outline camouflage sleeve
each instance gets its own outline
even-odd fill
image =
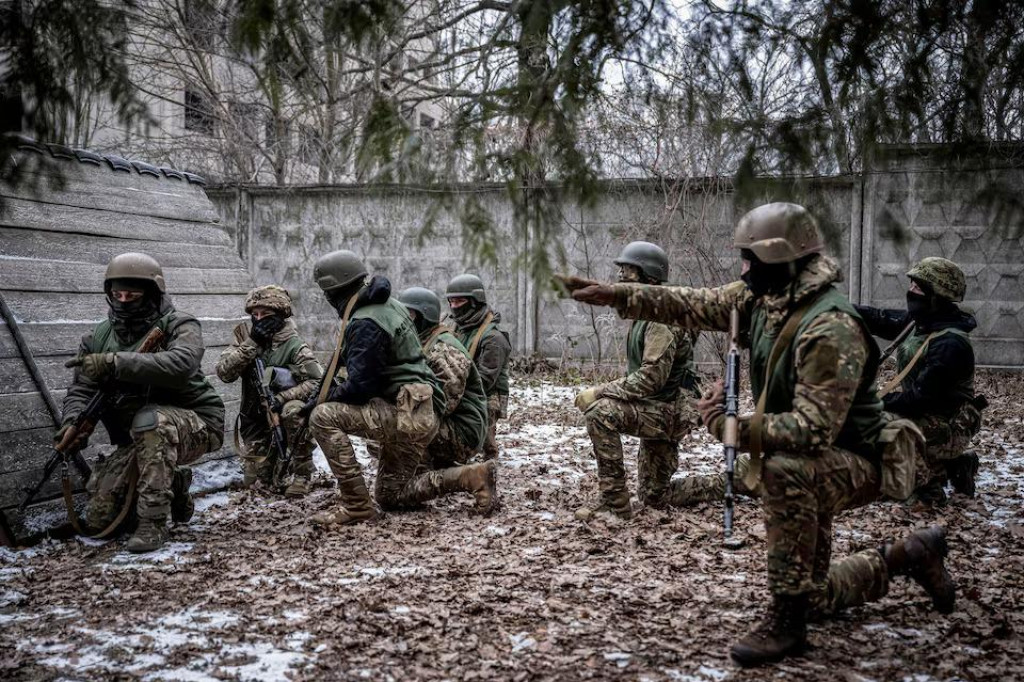
[[[99,389],[99,385],[80,374],[77,368],[73,376],[73,381],[66,393],[62,407],[62,426],[70,423],[76,419]],[[92,332],[81,338],[78,352],[79,356],[93,352],[92,347]]]
[[[173,389],[187,386],[192,377],[201,370],[201,363],[205,350],[201,326],[197,320],[190,318],[180,323],[170,331],[164,350],[152,353],[121,352],[116,355],[115,376],[117,380],[135,384],[150,385]]]
[[[677,352],[679,336],[667,325],[655,323],[648,326],[644,339],[644,352],[641,366],[635,371],[619,379],[604,385],[599,392],[601,396],[623,400],[636,400],[646,398],[656,394],[663,388],[670,374]]]
[[[502,370],[507,363],[511,352],[511,345],[502,333],[495,331],[486,335],[481,341],[476,357],[477,366],[485,391],[488,395],[492,395]]]
[[[232,344],[223,350],[218,360],[215,371],[218,377],[226,383],[232,383],[237,380],[260,353],[260,348],[249,336],[247,324],[243,323],[237,326],[234,331],[234,340]]]
[[[867,342],[857,322],[845,313],[832,312],[819,315],[796,341],[796,379],[792,411],[765,415],[763,427],[762,443],[763,449],[816,456],[831,446],[843,425],[859,385],[868,357]],[[740,419],[740,448],[749,451],[749,414]],[[719,438],[725,418],[717,418],[711,432]]]
[[[462,400],[465,391],[472,362],[466,353],[446,343],[438,341],[432,345],[426,356],[428,364],[442,385],[445,397],[445,415],[450,415],[457,407]]]
[[[714,288],[701,288],[658,286],[635,284],[614,284],[615,301],[614,306],[621,317],[631,319],[650,320],[679,326],[691,330],[728,331],[731,308],[739,306],[741,313],[741,331],[749,328],[750,292],[742,282],[738,281],[725,286]]]
[[[298,385],[280,392],[276,395],[284,402],[292,400],[306,400],[313,395],[324,373],[323,369],[308,345],[303,343],[296,351],[287,366]]]

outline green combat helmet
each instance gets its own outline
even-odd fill
[[[652,243],[644,241],[635,241],[626,245],[614,261],[615,265],[631,265],[639,268],[646,277],[662,283],[668,280],[668,258],[666,252],[660,247]]]
[[[327,292],[343,288],[367,276],[368,272],[363,262],[354,252],[347,250],[338,250],[329,253],[319,258],[314,265],[314,278],[321,290]]]
[[[251,314],[253,309],[257,307],[265,307],[278,313],[286,319],[292,315],[291,298],[286,289],[277,285],[267,285],[252,289],[246,297],[244,309],[247,314]]]
[[[450,281],[446,289],[446,297],[449,301],[453,298],[465,298],[472,299],[481,304],[486,304],[486,296],[482,280],[478,276],[471,274],[463,274],[455,277]]]
[[[823,251],[825,247],[817,222],[803,206],[790,203],[778,202],[763,205],[750,211],[741,218],[735,231],[734,246],[739,249],[749,249],[762,263],[773,264],[794,262],[807,255]]]
[[[104,278],[104,285],[109,290],[112,280],[141,280],[155,283],[158,290],[163,294],[166,290],[165,282],[162,269],[158,262],[152,257],[146,254],[129,252],[118,255],[111,259],[107,267]]]
[[[421,314],[426,321],[431,324],[439,324],[441,304],[438,296],[431,290],[421,287],[411,287],[402,291],[398,297],[399,302],[409,309],[414,310]]]
[[[965,275],[961,268],[951,261],[940,257],[926,257],[913,266],[906,275],[911,279],[930,288],[936,295],[953,302],[962,302],[966,291],[966,280]]]

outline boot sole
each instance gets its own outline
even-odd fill
[[[946,530],[941,527],[932,527],[937,529],[937,533],[928,532],[925,538],[918,534],[918,539],[927,552],[938,555],[942,563],[942,571],[944,578],[952,587],[950,595],[928,593],[932,599],[934,607],[942,614],[951,614],[955,608],[956,589],[950,573],[945,566],[945,560],[949,553]],[[921,582],[916,575],[911,575],[913,579],[920,584]],[[947,595],[949,599],[948,605],[946,601]]]
[[[802,656],[807,650],[806,641],[804,644],[789,650],[769,656],[757,655],[745,647],[740,650],[744,653],[737,654],[736,648],[740,645],[734,645],[730,651],[730,657],[737,664],[744,668],[755,668],[770,664],[777,663],[787,658]]]
[[[477,507],[476,513],[484,517],[488,517],[501,508],[501,501],[498,493],[497,484],[497,468],[495,460],[487,460],[487,479],[486,484],[490,491],[491,503],[485,508]]]

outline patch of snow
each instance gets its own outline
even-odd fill
[[[195,512],[201,514],[213,507],[226,506],[230,505],[230,493],[223,491],[211,495],[207,495],[195,499]]]
[[[512,646],[511,651],[513,653],[518,653],[522,651],[532,649],[536,647],[538,643],[534,638],[530,637],[528,632],[525,631],[509,635]]]
[[[1,592],[0,593],[0,609],[16,606],[22,604],[27,599],[27,595],[21,592],[14,590],[6,590]]]
[[[240,484],[242,480],[242,472],[237,458],[230,457],[205,462],[193,468],[193,480],[191,489],[192,493],[219,491],[232,486]]]
[[[615,663],[620,668],[624,668],[628,666],[631,658],[631,654],[624,652],[603,652],[603,658],[607,661]]]
[[[679,682],[720,682],[731,676],[729,672],[707,665],[702,664],[692,673],[685,673],[677,669],[663,669],[663,671],[669,679]]]
[[[102,568],[129,569],[139,569],[144,570],[165,564],[181,564],[190,563],[190,558],[183,556],[194,548],[192,543],[170,542],[157,551],[140,554],[135,554],[124,551],[120,551],[111,558],[109,563],[100,564]]]
[[[505,528],[493,525],[489,525],[484,529],[483,534],[487,537],[502,537],[507,535],[509,531]]]

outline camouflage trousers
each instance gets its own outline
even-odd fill
[[[432,469],[440,469],[467,464],[477,451],[467,446],[460,440],[448,421],[442,419],[436,436],[430,444],[427,451],[426,465]]]
[[[586,426],[592,442],[598,470],[599,489],[606,499],[626,490],[626,483],[621,434],[637,436],[641,440],[638,458],[638,496],[643,503],[653,506],[665,506],[671,498],[672,477],[678,466],[678,440],[698,425],[697,415],[688,401],[680,401],[674,404],[651,400],[626,401],[613,398],[599,398],[585,413]]]
[[[961,456],[969,446],[972,439],[981,428],[981,413],[972,403],[966,402],[952,418],[930,415],[913,418],[914,423],[919,427],[925,436],[926,444],[924,459],[929,469],[930,478],[942,486],[948,477],[947,468],[951,462]]]
[[[438,432],[439,424],[431,402],[431,387],[420,384],[404,385],[399,393],[397,405],[376,397],[362,406],[333,402],[323,403],[312,411],[310,427],[325,456],[334,475],[341,481],[363,476],[349,436],[353,435],[378,442],[380,446],[375,492],[376,503],[386,511],[412,508],[436,495],[425,497],[433,488],[423,470],[428,446]]]
[[[769,587],[773,594],[782,596],[809,595],[812,615],[825,618],[844,608],[880,599],[888,591],[888,575],[883,557],[877,549],[865,550],[832,563],[831,556],[833,518],[841,511],[865,505],[879,497],[880,474],[871,462],[851,452],[832,447],[817,457],[807,457],[775,453],[764,461],[762,488],[762,504],[765,520]]]
[[[727,474],[723,471],[715,474],[705,475],[689,475],[672,481],[665,497],[665,505],[675,507],[686,507],[707,502],[719,502],[724,500]],[[744,484],[743,479],[750,466],[750,454],[739,454],[735,459],[733,489],[734,493],[756,498],[760,496],[760,485],[752,490]]]
[[[304,428],[303,419],[299,413],[304,404],[301,399],[286,402],[281,411],[281,423],[286,433],[286,445],[291,451],[291,472],[282,472],[306,479],[311,478],[315,470],[312,459],[313,441],[309,429]],[[278,459],[278,454],[268,427],[254,436],[249,436],[239,454],[246,484],[251,484],[258,480],[267,486],[273,485]]]
[[[488,413],[488,425],[487,434],[483,450],[483,460],[497,459],[499,452],[496,437],[497,422],[506,416],[507,408],[508,396],[494,395],[488,397],[487,405]]]
[[[193,462],[203,454],[217,450],[223,442],[223,434],[212,431],[194,411],[177,407],[150,405],[144,407],[135,415],[132,426],[133,443],[119,447],[96,466],[87,486],[90,497],[85,513],[85,520],[90,529],[97,531],[104,529],[115,520],[124,505],[129,503],[129,478],[135,465],[138,471],[135,511],[139,518],[162,520],[169,515],[172,496],[171,488],[175,467]]]

